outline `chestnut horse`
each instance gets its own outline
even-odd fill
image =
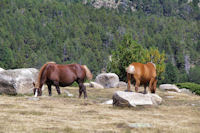
[[[144,94],[148,93],[146,91],[147,84],[148,85],[149,83],[149,88],[151,92],[151,93],[155,93],[156,89],[157,80],[156,77],[156,68],[155,64],[154,64],[150,62],[149,62],[146,64],[139,63],[133,62],[133,63],[129,65],[126,69],[127,74],[127,78],[128,82],[127,91],[130,91],[131,77],[132,75],[133,77],[136,82],[135,87],[135,91],[138,92],[138,86],[139,88],[140,84],[143,84],[144,86]]]
[[[42,89],[43,84],[47,84],[48,88],[49,96],[52,96],[51,87],[53,84],[56,88],[58,94],[61,95],[59,86],[63,87],[68,86],[69,86],[74,82],[76,81],[78,83],[79,87],[79,99],[81,96],[83,91],[84,95],[84,99],[85,98],[87,97],[86,88],[83,84],[86,78],[86,77],[90,80],[92,79],[92,75],[90,71],[87,67],[86,65],[75,64],[71,64],[65,65],[57,64],[54,62],[48,62],[42,66],[39,73],[37,82],[36,86],[34,82],[34,85],[35,87],[33,91],[35,96],[41,96],[42,94]]]

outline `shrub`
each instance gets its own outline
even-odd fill
[[[176,85],[180,88],[185,88],[190,90],[195,93],[195,94],[200,95],[200,84],[193,83],[189,82],[184,82],[186,83],[177,83]]]
[[[193,68],[192,67],[189,73],[189,81],[192,82],[199,84],[200,84],[200,79],[199,81],[200,77],[200,67],[198,66],[197,66]]]
[[[177,67],[172,64],[173,63],[168,63],[167,62],[165,71],[164,76],[165,77],[164,80],[163,79],[162,83],[168,83],[172,84],[173,83],[177,83],[178,81],[178,69],[176,68]]]

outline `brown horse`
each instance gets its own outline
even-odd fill
[[[150,62],[149,62],[146,64],[139,63],[133,62],[133,63],[129,65],[126,69],[127,74],[128,86],[127,91],[130,91],[131,77],[132,75],[133,77],[134,78],[136,82],[135,87],[135,91],[138,92],[138,86],[139,88],[140,84],[143,84],[144,86],[144,94],[148,93],[146,92],[146,88],[149,82],[149,88],[151,92],[151,93],[155,93],[156,89],[157,80],[156,77],[156,68],[155,64],[154,64]]]
[[[47,84],[48,88],[49,96],[52,96],[51,87],[53,84],[56,88],[58,94],[61,95],[59,86],[63,87],[68,86],[69,86],[74,82],[76,81],[78,83],[79,87],[79,99],[81,96],[83,91],[84,95],[84,99],[85,98],[87,97],[86,88],[83,84],[86,78],[86,77],[90,80],[92,79],[92,75],[90,71],[87,67],[86,65],[75,64],[71,64],[65,65],[57,64],[54,62],[49,62],[45,64],[41,67],[38,77],[38,80],[36,86],[34,82],[34,85],[35,87],[33,91],[35,96],[41,96],[42,94],[42,89],[43,84]]]

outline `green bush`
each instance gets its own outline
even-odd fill
[[[190,69],[189,76],[189,81],[192,82],[199,84],[200,84],[200,79],[199,81],[200,77],[200,67],[199,66],[195,66],[195,67]]]
[[[176,85],[180,88],[185,88],[190,90],[195,93],[195,94],[200,95],[200,84],[193,83],[189,82],[184,82],[186,83],[177,83]]]
[[[172,84],[173,83],[177,83],[178,81],[178,70],[176,66],[175,67],[172,63],[168,63],[167,62],[165,71],[164,76],[164,80],[162,80],[162,83],[168,83]]]

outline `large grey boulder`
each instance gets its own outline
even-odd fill
[[[114,106],[131,107],[131,106],[134,107],[138,105],[158,105],[162,103],[162,98],[155,94],[145,94],[132,92],[116,91],[113,96],[113,104]]]
[[[16,94],[29,94],[33,93],[33,82],[35,82],[37,80],[38,70],[34,68],[23,68],[21,69],[5,70],[0,72],[0,93],[15,95]]]
[[[114,73],[102,73],[100,74],[96,77],[95,82],[96,82],[104,86],[104,88],[116,88],[118,85],[119,81],[119,77]]]
[[[161,84],[159,87],[159,89],[166,91],[172,91],[177,92],[181,92],[181,91],[176,85],[172,84]]]

